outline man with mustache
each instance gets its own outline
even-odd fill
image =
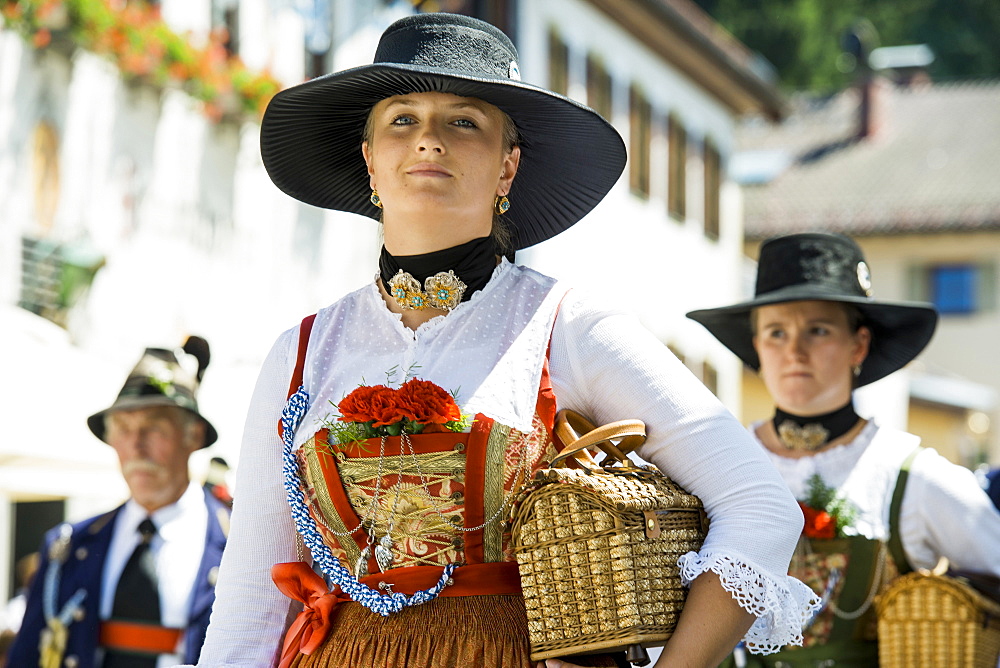
[[[128,378],[112,406],[87,418],[91,431],[115,450],[131,497],[119,508],[75,524],[64,524],[48,532],[41,550],[42,560],[29,595],[22,628],[8,656],[8,665],[45,668],[154,668],[197,662],[215,595],[215,581],[228,530],[229,508],[190,479],[187,462],[192,453],[217,441],[216,429],[198,412],[196,394],[211,355],[206,340],[191,336],[180,350],[148,348]]]

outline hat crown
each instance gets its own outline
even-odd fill
[[[520,80],[516,49],[504,33],[490,24],[467,16],[441,13],[410,15],[393,23],[382,35],[374,57],[374,64],[393,64],[446,69],[471,75]]]
[[[778,290],[795,286],[812,290],[818,299],[842,297],[861,298],[871,297],[870,273],[861,250],[853,240],[839,235],[809,233],[784,236],[768,240],[761,246],[757,272],[756,297],[761,297]]]
[[[202,376],[210,361],[210,351],[207,341],[200,337],[190,335],[182,348],[173,349],[159,348],[147,348],[128,376],[122,388],[111,406],[88,417],[87,423],[92,432],[99,438],[105,441],[105,419],[108,414],[120,410],[135,410],[161,406],[175,406],[196,415],[206,427],[203,448],[217,441],[218,434],[209,421],[199,413],[197,398]]]
[[[116,404],[125,399],[161,395],[183,408],[198,412],[196,396],[200,384],[197,378],[197,369],[183,362],[180,356],[188,357],[187,353],[161,348],[147,348],[141,358],[127,378],[118,396]]]

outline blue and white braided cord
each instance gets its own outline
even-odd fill
[[[308,511],[299,481],[297,468],[292,451],[295,431],[306,413],[309,399],[305,388],[301,386],[289,399],[281,414],[283,433],[283,468],[287,498],[296,528],[317,563],[333,584],[337,585],[353,600],[382,616],[387,616],[403,609],[433,600],[448,584],[457,564],[448,564],[438,581],[433,587],[419,591],[410,596],[402,593],[382,594],[357,580],[337,559],[323,540],[313,519]]]

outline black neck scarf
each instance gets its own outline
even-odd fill
[[[452,270],[467,287],[460,301],[466,301],[477,291],[482,289],[489,281],[497,264],[495,247],[491,237],[482,237],[451,248],[418,255],[392,256],[383,245],[379,260],[379,272],[384,287],[388,290],[390,280],[401,270],[411,275],[423,286],[425,279],[438,273]]]
[[[845,434],[861,419],[854,410],[853,401],[849,401],[846,405],[839,409],[823,415],[804,417],[793,415],[776,407],[772,423],[783,445],[790,450],[817,450],[833,440]]]

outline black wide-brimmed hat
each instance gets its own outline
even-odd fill
[[[819,233],[802,233],[772,238],[762,243],[758,262],[755,295],[752,300],[725,307],[693,311],[686,316],[703,325],[722,343],[755,371],[761,365],[752,343],[751,311],[760,306],[797,301],[816,300],[852,304],[863,316],[862,324],[871,330],[872,336],[868,355],[856,380],[858,387],[873,382],[901,368],[919,354],[930,341],[937,323],[937,312],[929,303],[878,301],[872,297],[869,268],[858,245],[847,236]]]
[[[88,417],[87,423],[91,431],[101,440],[107,442],[105,436],[105,418],[108,413],[119,410],[131,410],[157,406],[177,406],[197,416],[205,424],[205,441],[201,447],[207,447],[218,439],[217,429],[198,411],[197,394],[205,370],[210,360],[210,349],[206,340],[196,336],[190,336],[181,349],[147,348],[135,367],[130,373],[117,397],[111,406]]]
[[[596,112],[566,97],[520,81],[516,48],[502,31],[483,21],[460,15],[433,13],[404,17],[387,28],[381,38],[372,64],[329,74],[279,92],[268,105],[261,126],[261,153],[268,175],[281,190],[299,200],[318,207],[351,212],[378,219],[380,210],[370,202],[370,180],[361,150],[366,119],[375,103],[390,96],[422,92],[439,92],[482,99],[507,113],[516,124],[522,151],[517,175],[508,196],[512,205],[505,218],[512,228],[515,250],[531,246],[564,231],[593,209],[614,185],[625,167],[625,145],[616,130]]]

